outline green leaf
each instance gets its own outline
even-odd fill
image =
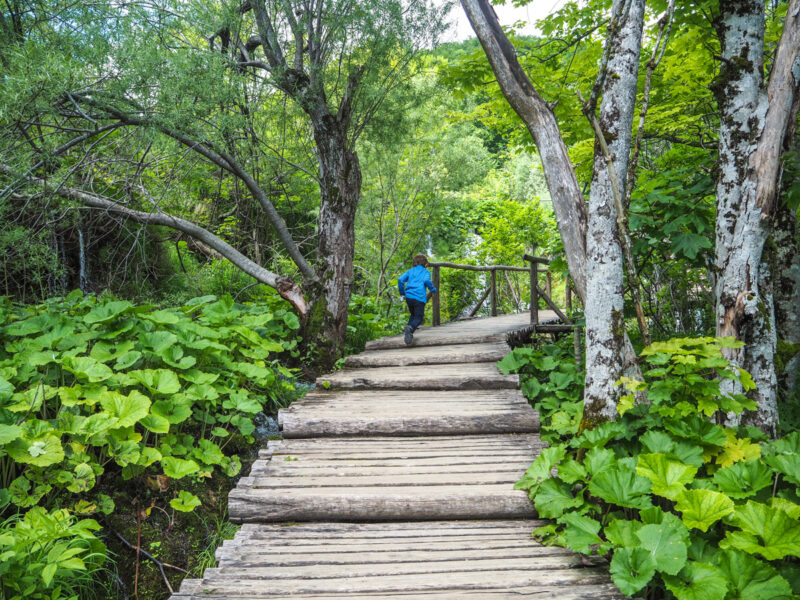
[[[744,506],[737,506],[734,515],[731,520],[734,525],[742,529],[742,531],[729,531],[724,539],[720,543],[720,547],[727,549],[733,548],[745,551],[750,554],[760,554],[768,560],[776,560],[789,556],[795,556],[800,557],[800,521],[791,518],[781,509],[749,500]]]
[[[734,512],[734,501],[724,494],[710,490],[698,489],[684,491],[677,496],[676,510],[682,513],[682,520],[687,527],[699,529],[704,532],[714,523]]]
[[[587,471],[583,464],[571,458],[560,463],[557,468],[558,477],[570,485],[580,481],[584,483],[587,479]]]
[[[24,437],[16,439],[6,446],[5,449],[9,456],[14,460],[21,463],[30,464],[39,467],[44,467],[59,463],[64,460],[64,451],[58,436],[50,433],[44,433],[31,438]]]
[[[668,513],[661,524],[653,524],[643,525],[636,534],[640,541],[641,547],[649,551],[658,570],[665,574],[676,575],[686,563],[687,555],[689,532],[676,516]]]
[[[641,590],[654,576],[656,567],[650,552],[642,548],[632,548],[624,547],[615,549],[610,566],[610,571],[613,582],[625,595],[629,596]]]
[[[42,573],[42,579],[46,587],[50,587],[53,579],[58,568],[58,564],[54,563],[49,563],[43,568]]]
[[[544,448],[528,468],[523,476],[515,485],[515,489],[527,489],[539,484],[546,479],[550,478],[552,469],[564,458],[566,451],[563,446],[553,446],[555,447]]]
[[[154,323],[159,325],[172,324],[178,323],[180,319],[179,316],[172,312],[167,310],[157,310],[147,313],[143,313],[141,317]]]
[[[142,353],[134,350],[134,351],[127,352],[119,356],[115,362],[114,367],[117,371],[126,370],[132,366],[142,357]]]
[[[757,460],[746,462],[740,461],[726,467],[721,468],[713,475],[713,482],[720,491],[735,499],[745,498],[752,495],[773,483],[773,477],[769,468],[761,462]]]
[[[16,425],[4,425],[0,424],[0,445],[4,445],[8,443],[21,437],[23,433],[23,429]]]
[[[571,512],[558,519],[559,523],[565,525],[564,538],[567,547],[580,553],[585,554],[591,554],[591,546],[596,545],[601,545],[605,542],[597,535],[600,530],[600,523],[594,519]]]
[[[650,480],[652,493],[674,500],[685,489],[685,485],[691,482],[697,472],[698,468],[668,459],[665,454],[640,454],[637,462],[636,473]]]
[[[88,491],[94,487],[95,483],[95,474],[91,466],[86,463],[82,463],[75,466],[74,478],[71,484],[67,486],[68,491],[75,493],[82,493]]]
[[[587,430],[572,440],[571,446],[581,448],[589,448],[604,447],[614,438],[624,435],[627,431],[626,426],[622,423],[617,421],[602,423],[593,429]]]
[[[121,315],[128,312],[133,308],[133,303],[126,301],[112,301],[100,304],[91,310],[84,318],[84,322],[88,325],[108,322]]]
[[[145,428],[154,433],[160,433],[158,434],[168,433],[170,428],[170,423],[168,419],[160,415],[155,414],[151,412],[139,421]]]
[[[733,550],[729,550],[722,553],[718,566],[728,583],[732,594],[729,600],[788,600],[793,597],[791,586],[771,565],[748,554]]]
[[[691,561],[687,564],[677,576],[664,575],[663,579],[668,590],[673,593],[678,600],[724,600],[728,588],[727,583],[720,570],[715,566]]]
[[[636,534],[643,524],[637,521],[630,521],[623,519],[614,519],[604,528],[604,534],[609,541],[616,546],[629,547],[634,547],[638,546],[640,542]]]
[[[164,474],[174,479],[180,479],[198,472],[200,469],[199,465],[193,460],[186,460],[174,457],[166,457],[161,459],[161,464],[164,471]]]
[[[197,496],[185,490],[181,490],[176,498],[171,499],[169,503],[171,507],[181,512],[192,512],[196,507],[201,505],[201,502]]]
[[[128,427],[134,425],[147,415],[151,404],[148,398],[136,390],[132,390],[127,396],[111,391],[106,392],[100,399],[100,404],[107,413],[119,420],[115,427]]]
[[[175,397],[168,399],[154,402],[151,408],[151,414],[165,418],[170,424],[178,424],[188,419],[192,415],[190,403],[183,401],[179,401]]]
[[[596,447],[589,450],[586,454],[584,463],[587,469],[588,473],[594,476],[607,469],[616,465],[617,462],[613,451],[609,449]]]
[[[113,371],[106,365],[90,357],[65,357],[62,364],[66,370],[72,372],[78,378],[94,383],[104,381],[110,378],[114,375]]]
[[[145,386],[149,390],[154,393],[167,395],[176,393],[180,391],[180,383],[177,375],[172,371],[165,369],[149,369],[145,370],[135,370],[128,373],[129,377]]]
[[[648,495],[650,488],[650,481],[636,474],[633,469],[621,463],[617,463],[615,466],[608,468],[593,476],[589,484],[589,490],[591,494],[613,504],[620,506],[632,508],[646,508],[652,504]]]
[[[548,479],[539,485],[535,493],[534,504],[540,518],[557,518],[563,515],[566,510],[579,507],[584,503],[583,499],[579,497],[574,497],[569,487],[564,483],[556,479]]]
[[[776,471],[782,474],[787,481],[795,485],[800,485],[800,453],[793,455],[777,455],[767,456],[762,459]]]

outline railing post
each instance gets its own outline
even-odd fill
[[[496,276],[496,269],[493,269],[490,271],[491,275],[491,316],[497,316],[497,299]]]
[[[531,296],[530,315],[530,323],[534,325],[539,325],[538,312],[538,263],[531,261],[530,264],[530,292]]]
[[[434,288],[438,291],[433,294],[432,301],[432,310],[433,326],[436,326],[440,325],[440,306],[439,291],[440,281],[439,272],[440,266],[433,266],[432,281]]]
[[[572,311],[572,290],[570,284],[570,278],[568,274],[565,281],[565,305],[567,312],[568,317]]]
[[[548,269],[546,273],[546,290],[548,297],[553,298],[552,289],[552,278],[551,274]]]

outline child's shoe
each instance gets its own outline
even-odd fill
[[[409,326],[408,325],[405,329],[404,334],[404,341],[406,345],[407,346],[411,346],[411,345],[413,341],[413,332]]]

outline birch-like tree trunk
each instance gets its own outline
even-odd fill
[[[586,248],[586,374],[584,398],[584,424],[590,428],[594,422],[614,419],[620,392],[617,382],[623,373],[623,358],[625,327],[623,312],[624,302],[623,255],[619,237],[613,183],[600,144],[596,141],[589,203]],[[635,105],[644,13],[644,0],[615,0],[612,9],[613,18],[607,30],[615,37],[608,40],[608,57],[598,122],[612,156],[618,186],[625,186],[631,142],[631,134]],[[625,189],[616,191],[623,198]]]
[[[776,54],[768,88],[763,87],[763,51],[765,24],[764,3],[757,0],[731,0],[721,3],[718,31],[721,43],[721,67],[715,88],[721,115],[719,143],[719,173],[717,185],[716,249],[715,264],[717,272],[716,297],[717,335],[736,337],[744,342],[744,348],[727,350],[725,355],[733,364],[749,371],[757,387],[751,393],[758,406],[757,410],[746,414],[741,420],[774,435],[777,430],[777,382],[775,370],[776,331],[770,270],[764,260],[764,246],[769,235],[779,181],[782,145],[791,121],[796,115],[796,98],[800,76],[797,53],[800,49],[800,1],[791,0],[783,32]],[[723,382],[724,392],[741,393],[740,387],[728,380]],[[731,424],[739,423],[739,419],[729,414],[728,419]]]

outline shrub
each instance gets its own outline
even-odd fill
[[[725,427],[717,423],[721,414],[756,408],[746,397],[721,393],[719,383],[724,378],[740,380],[746,390],[753,386],[749,374],[728,364],[720,349],[737,343],[727,338],[674,339],[654,344],[643,350],[646,382],[625,381],[628,391],[647,391],[648,403],[634,404],[634,394],[627,394],[619,405],[620,419],[583,432],[543,451],[516,486],[528,490],[541,517],[555,520],[534,533],[544,543],[565,546],[584,554],[610,557],[611,578],[623,593],[654,598],[674,597],[680,600],[775,600],[800,595],[800,495],[800,432],[770,442],[758,429]],[[553,427],[565,434],[573,433],[570,428]]]

